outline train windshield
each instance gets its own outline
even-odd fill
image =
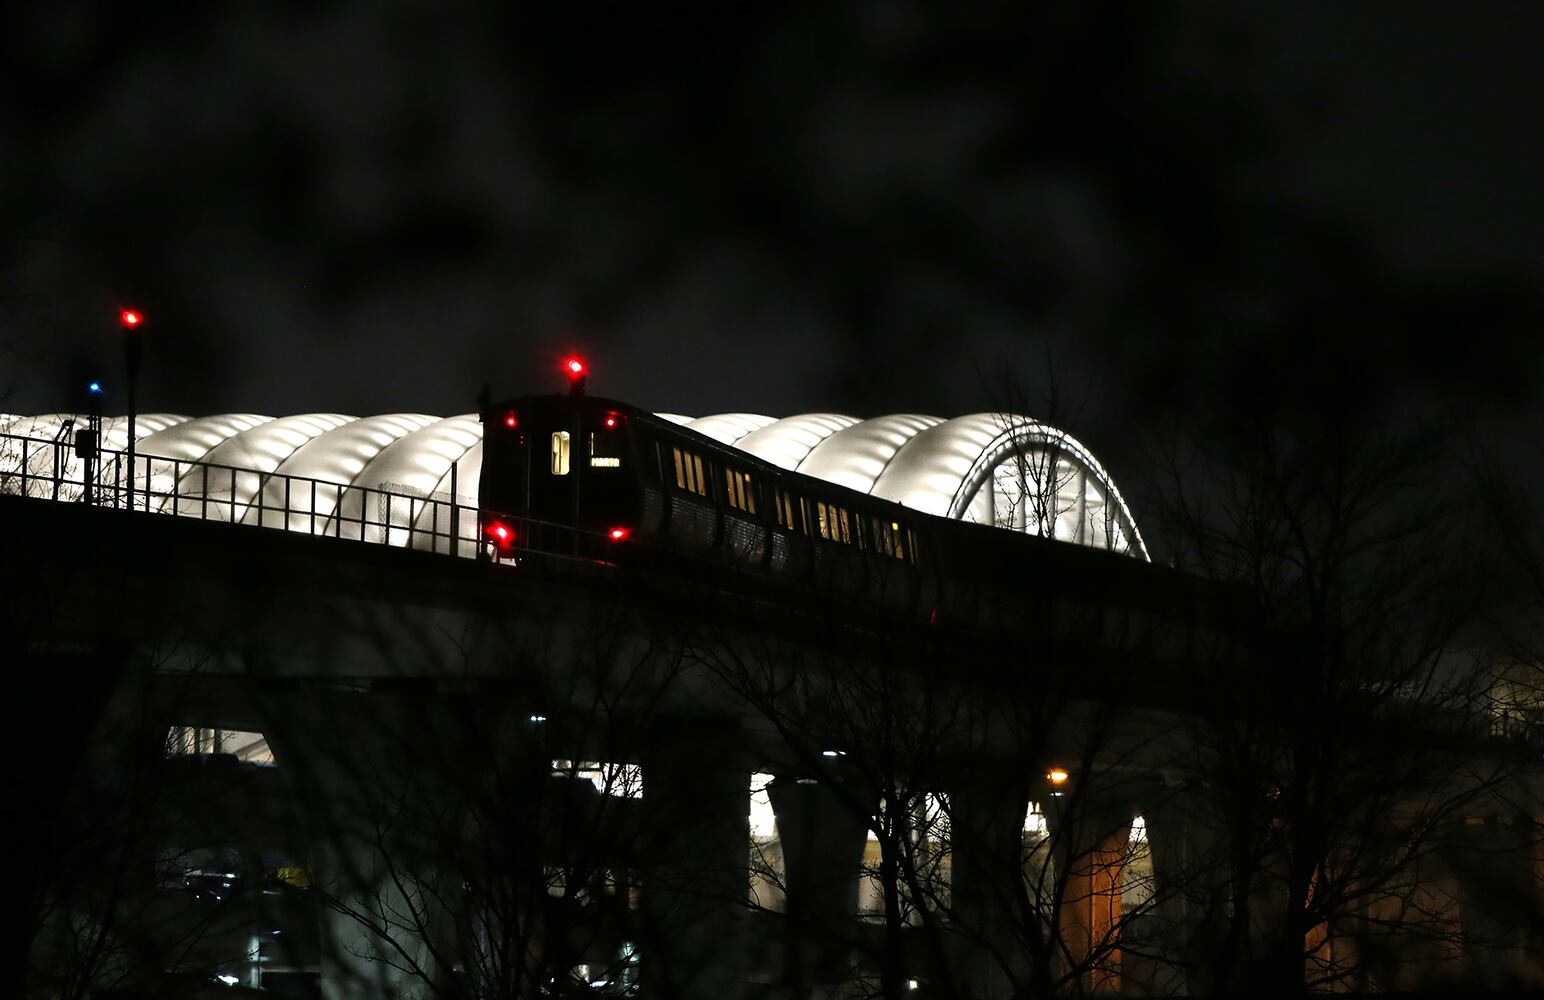
[[[622,467],[625,448],[624,434],[622,432],[622,420],[618,414],[606,414],[601,417],[597,424],[588,434],[589,464],[591,468],[618,468]]]

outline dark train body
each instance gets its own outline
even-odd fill
[[[1091,628],[1135,638],[1159,619],[1194,619],[1200,608],[1195,579],[1128,556],[918,512],[902,505],[774,466],[755,456],[625,403],[596,397],[558,395],[520,398],[485,408],[480,500],[483,532],[497,551],[588,555],[621,565],[664,558],[708,572],[714,566],[786,586],[791,598],[887,610],[918,620],[1050,635]],[[581,535],[602,548],[580,552],[575,538]],[[543,525],[563,525],[563,534],[543,533]]]

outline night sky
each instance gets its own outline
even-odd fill
[[[1299,2],[1241,15],[1224,3],[861,3],[782,6],[755,14],[665,17],[657,5],[352,2],[111,5],[63,0],[12,13],[1,45],[5,67],[0,409],[27,413],[74,407],[88,378],[121,381],[115,309],[133,303],[149,315],[141,409],[183,412],[467,412],[484,380],[502,395],[558,389],[555,359],[574,348],[592,359],[591,391],[674,412],[970,412],[1013,405],[1065,423],[1119,469],[1135,426],[1215,400],[1289,398],[1375,421],[1418,407],[1476,415],[1531,438],[1538,376],[1544,213],[1544,4]],[[1062,390],[1050,403],[1048,358]]]

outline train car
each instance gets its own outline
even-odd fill
[[[920,512],[760,460],[756,456],[617,400],[573,394],[523,397],[483,408],[484,435],[480,493],[480,526],[492,551],[517,560],[530,552],[624,564],[668,560],[671,570],[702,579],[715,567],[742,579],[748,573],[785,588],[785,600],[874,608],[926,622],[1048,639],[1096,632],[1123,642],[1153,635],[1140,621],[1174,620],[1181,604],[1194,611],[1193,584],[1180,574],[1122,554]]]
[[[937,521],[898,504],[785,470],[665,419],[616,400],[571,394],[519,398],[485,408],[480,500],[483,535],[496,550],[591,554],[579,539],[616,543],[605,547],[606,559],[625,560],[631,547],[662,549],[834,593],[874,600],[890,608],[913,609],[928,595],[923,521]]]

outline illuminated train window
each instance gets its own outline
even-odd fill
[[[853,544],[851,517],[846,510],[833,504],[817,501],[816,506],[820,537],[827,540],[848,544]]]
[[[175,726],[168,729],[165,750],[166,757],[197,756],[215,754],[231,755],[243,762],[264,766],[274,766],[275,759],[263,733],[227,729]]]
[[[551,435],[551,472],[555,475],[568,475],[570,467],[570,434],[566,431],[557,431]]]
[[[782,527],[792,532],[808,533],[804,502],[785,492],[779,490],[775,492],[773,502],[778,523]]]
[[[907,560],[909,556],[908,536],[911,532],[902,528],[898,522],[872,521],[875,546],[877,551],[901,560]]]
[[[757,511],[753,485],[750,474],[725,468],[724,472],[726,485],[726,497],[730,506],[754,515]]]
[[[704,496],[708,494],[708,486],[701,457],[677,448],[673,448],[673,453],[677,487]]]

